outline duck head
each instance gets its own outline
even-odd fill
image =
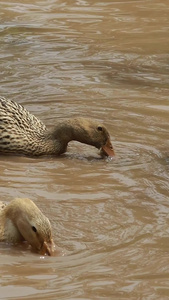
[[[78,118],[76,119],[75,120],[75,129],[77,132],[79,142],[80,141],[87,144],[94,146],[99,149],[101,150],[102,154],[113,157],[115,155],[113,147],[111,142],[109,133],[105,126],[93,120],[84,118]]]

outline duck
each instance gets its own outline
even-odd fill
[[[55,125],[50,129],[46,127],[44,123],[28,111],[20,104],[11,100],[1,97],[0,100],[0,154],[8,154],[17,155],[34,156],[51,155],[58,156],[66,152],[69,141],[76,141],[93,146],[100,150],[100,155],[113,157],[115,154],[110,138],[110,134],[104,125],[100,124],[98,121],[87,118],[79,117],[66,119],[57,121]]]
[[[8,205],[0,201],[0,242],[3,242],[11,244],[16,244],[21,243],[25,241],[31,246],[33,250],[41,255],[46,255],[50,256],[54,254],[55,245],[53,241],[51,225],[49,220],[41,211],[35,204],[33,201],[27,198],[17,198],[12,200]]]

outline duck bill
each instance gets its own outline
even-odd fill
[[[45,254],[49,256],[52,256],[54,252],[55,246],[54,242],[53,241],[52,239],[50,242],[47,242],[45,241],[42,246],[39,253],[42,255],[46,255]]]
[[[112,145],[110,140],[109,138],[104,146],[102,146],[102,150],[106,155],[111,157],[115,156],[115,153]]]

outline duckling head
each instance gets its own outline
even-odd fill
[[[8,240],[12,240],[16,242],[23,240],[27,241],[32,247],[35,251],[43,255],[46,254],[51,256],[54,249],[54,243],[52,238],[52,234],[51,225],[49,220],[39,209],[30,199],[14,199],[9,205],[6,211],[6,216],[10,221],[10,227],[14,227],[8,234]],[[15,239],[16,235],[18,237]]]

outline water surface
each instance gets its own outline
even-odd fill
[[[0,299],[77,299],[81,300],[108,299],[168,299],[169,262],[169,144],[168,133],[169,107],[168,103],[169,87],[169,41],[168,28],[169,2],[165,1],[99,1],[71,0],[19,1],[0,1],[0,25],[1,95],[22,104],[50,127],[58,120],[66,117],[85,116],[97,119],[105,124],[109,130],[116,154],[116,160],[99,159],[98,150],[76,142],[71,143],[66,154],[58,158],[45,158],[35,159],[23,157],[0,157],[1,170],[0,175],[1,200],[8,202],[15,197],[30,197],[51,220],[55,242],[63,250],[64,256],[41,257],[24,248],[0,244]]]

